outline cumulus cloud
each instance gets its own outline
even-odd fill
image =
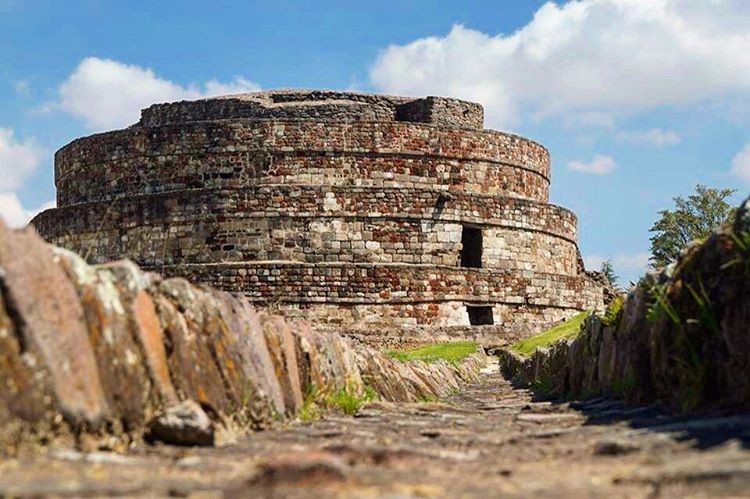
[[[227,95],[246,92],[252,92],[260,90],[260,86],[255,83],[248,80],[243,77],[236,77],[231,83],[223,83],[216,80],[212,80],[206,83],[203,96],[212,96]]]
[[[155,103],[182,100],[196,99],[204,97],[260,90],[258,85],[242,77],[238,77],[228,83],[211,80],[201,87],[197,85],[184,86],[159,77],[151,69],[122,63],[114,60],[90,57],[83,60],[74,71],[61,85],[59,91],[59,100],[54,107],[61,109],[84,121],[87,127],[94,130],[102,130],[122,127],[138,122],[141,109]]]
[[[489,34],[456,24],[447,35],[422,38],[403,45],[392,45],[381,52],[370,71],[371,82],[379,89],[389,92],[414,95],[437,94],[451,95],[481,102],[486,106],[488,120],[492,126],[513,125],[521,111],[538,115],[567,112],[604,111],[628,112],[674,103],[693,103],[715,98],[750,95],[750,3],[746,0],[726,0],[711,2],[703,0],[579,0],[561,4],[548,2],[536,11],[532,21],[513,34]]]
[[[745,181],[750,183],[750,142],[733,158],[730,173],[735,176]]]
[[[55,206],[54,200],[46,203],[41,206],[34,209],[26,209],[22,204],[15,193],[10,192],[0,193],[0,215],[8,226],[13,227],[24,227],[35,215],[44,210]]]
[[[0,192],[13,190],[18,188],[26,178],[30,176],[37,168],[46,154],[45,150],[32,139],[20,140],[16,138],[13,130],[5,128],[0,128]]]
[[[570,161],[568,164],[568,170],[599,175],[606,174],[614,170],[616,163],[612,157],[603,155],[595,155],[590,162],[574,161]]]
[[[666,130],[658,128],[654,128],[646,131],[623,131],[618,133],[617,136],[620,140],[634,144],[641,145],[652,145],[658,147],[680,144],[681,138],[679,134],[671,130]]]

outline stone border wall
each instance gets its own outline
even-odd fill
[[[485,361],[481,351],[456,366],[445,363],[398,362],[371,348],[356,346],[336,333],[314,333],[305,321],[286,321],[281,317],[256,311],[244,297],[193,285],[182,279],[163,279],[155,274],[144,273],[128,260],[92,267],[73,253],[46,245],[33,230],[11,231],[0,224],[0,409],[0,453],[12,455],[28,445],[73,445],[85,448],[123,450],[140,441],[148,428],[155,437],[183,444],[214,443],[215,432],[249,430],[298,413],[305,403],[304,393],[323,403],[330,394],[342,390],[354,397],[363,397],[367,387],[384,400],[409,401],[445,396],[465,382],[475,379]],[[182,428],[169,430],[169,418],[164,413],[187,418]],[[211,420],[205,427],[186,429],[202,419]]]
[[[750,198],[739,209],[733,227],[719,230],[700,243],[696,242],[687,247],[677,262],[663,271],[650,273],[629,293],[619,313],[604,320],[596,316],[589,316],[576,339],[556,343],[548,349],[538,349],[531,358],[520,357],[507,349],[498,352],[504,374],[518,383],[539,388],[546,392],[567,397],[578,397],[602,394],[620,396],[631,402],[642,403],[657,401],[682,409],[714,407],[750,407],[750,380],[747,375],[750,363],[750,211]]]

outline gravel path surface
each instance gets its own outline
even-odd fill
[[[312,423],[298,423],[240,438],[234,445],[221,448],[140,447],[125,455],[52,450],[47,455],[0,461],[0,496],[42,496],[303,497],[496,497],[500,496],[551,497],[750,497],[750,414],[717,414],[687,417],[664,414],[652,407],[627,407],[608,398],[561,404],[535,400],[530,391],[513,389],[499,374],[493,364],[480,381],[441,403],[396,404],[374,403],[362,408],[355,418],[333,415]]]

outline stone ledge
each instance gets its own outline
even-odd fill
[[[274,186],[258,186],[244,189],[230,188],[196,189],[132,196],[107,202],[94,202],[47,210],[33,219],[32,223],[48,238],[57,237],[65,229],[84,228],[90,221],[90,228],[98,229],[105,212],[110,220],[123,219],[121,211],[140,224],[151,223],[154,217],[184,219],[192,212],[206,220],[219,213],[226,217],[314,217],[337,218],[350,217],[410,219],[438,222],[472,223],[486,226],[511,227],[548,233],[575,243],[577,218],[570,210],[554,205],[516,198],[462,193],[446,193],[440,190],[394,189],[367,187],[278,185]],[[128,221],[122,220],[117,226],[127,226]],[[210,206],[210,213],[199,213]],[[148,220],[137,218],[148,215]]]
[[[228,262],[226,263],[160,266],[158,270],[166,275],[187,276],[194,281],[245,294],[251,301],[270,302],[364,304],[405,304],[454,301],[483,304],[503,304],[526,305],[582,310],[599,308],[602,301],[601,288],[584,276],[569,276],[528,272],[497,271],[432,265],[323,263],[309,264],[290,262]]]
[[[323,123],[302,120],[227,120],[199,122],[151,128],[134,128],[92,135],[74,140],[55,153],[55,179],[62,179],[86,165],[98,165],[131,157],[157,157],[172,154],[213,154],[223,152],[248,153],[256,151],[303,151],[399,154],[481,161],[491,161],[521,165],[549,179],[549,152],[540,144],[516,135],[495,131],[452,130],[425,124],[390,122]]]
[[[404,152],[399,153],[335,151],[257,151],[244,152],[230,151],[207,153],[192,151],[148,157],[131,156],[119,157],[108,162],[82,165],[56,179],[58,207],[86,202],[110,200],[131,195],[199,188],[226,187],[243,188],[264,185],[325,185],[329,186],[411,188],[515,197],[548,202],[549,180],[543,173],[513,161],[478,160]],[[133,181],[133,172],[137,172],[138,182]]]

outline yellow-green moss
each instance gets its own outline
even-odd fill
[[[549,329],[539,334],[517,342],[511,345],[510,349],[522,355],[529,356],[539,347],[547,347],[559,340],[564,339],[572,338],[578,335],[581,325],[590,312],[584,311],[574,316],[568,320]]]

